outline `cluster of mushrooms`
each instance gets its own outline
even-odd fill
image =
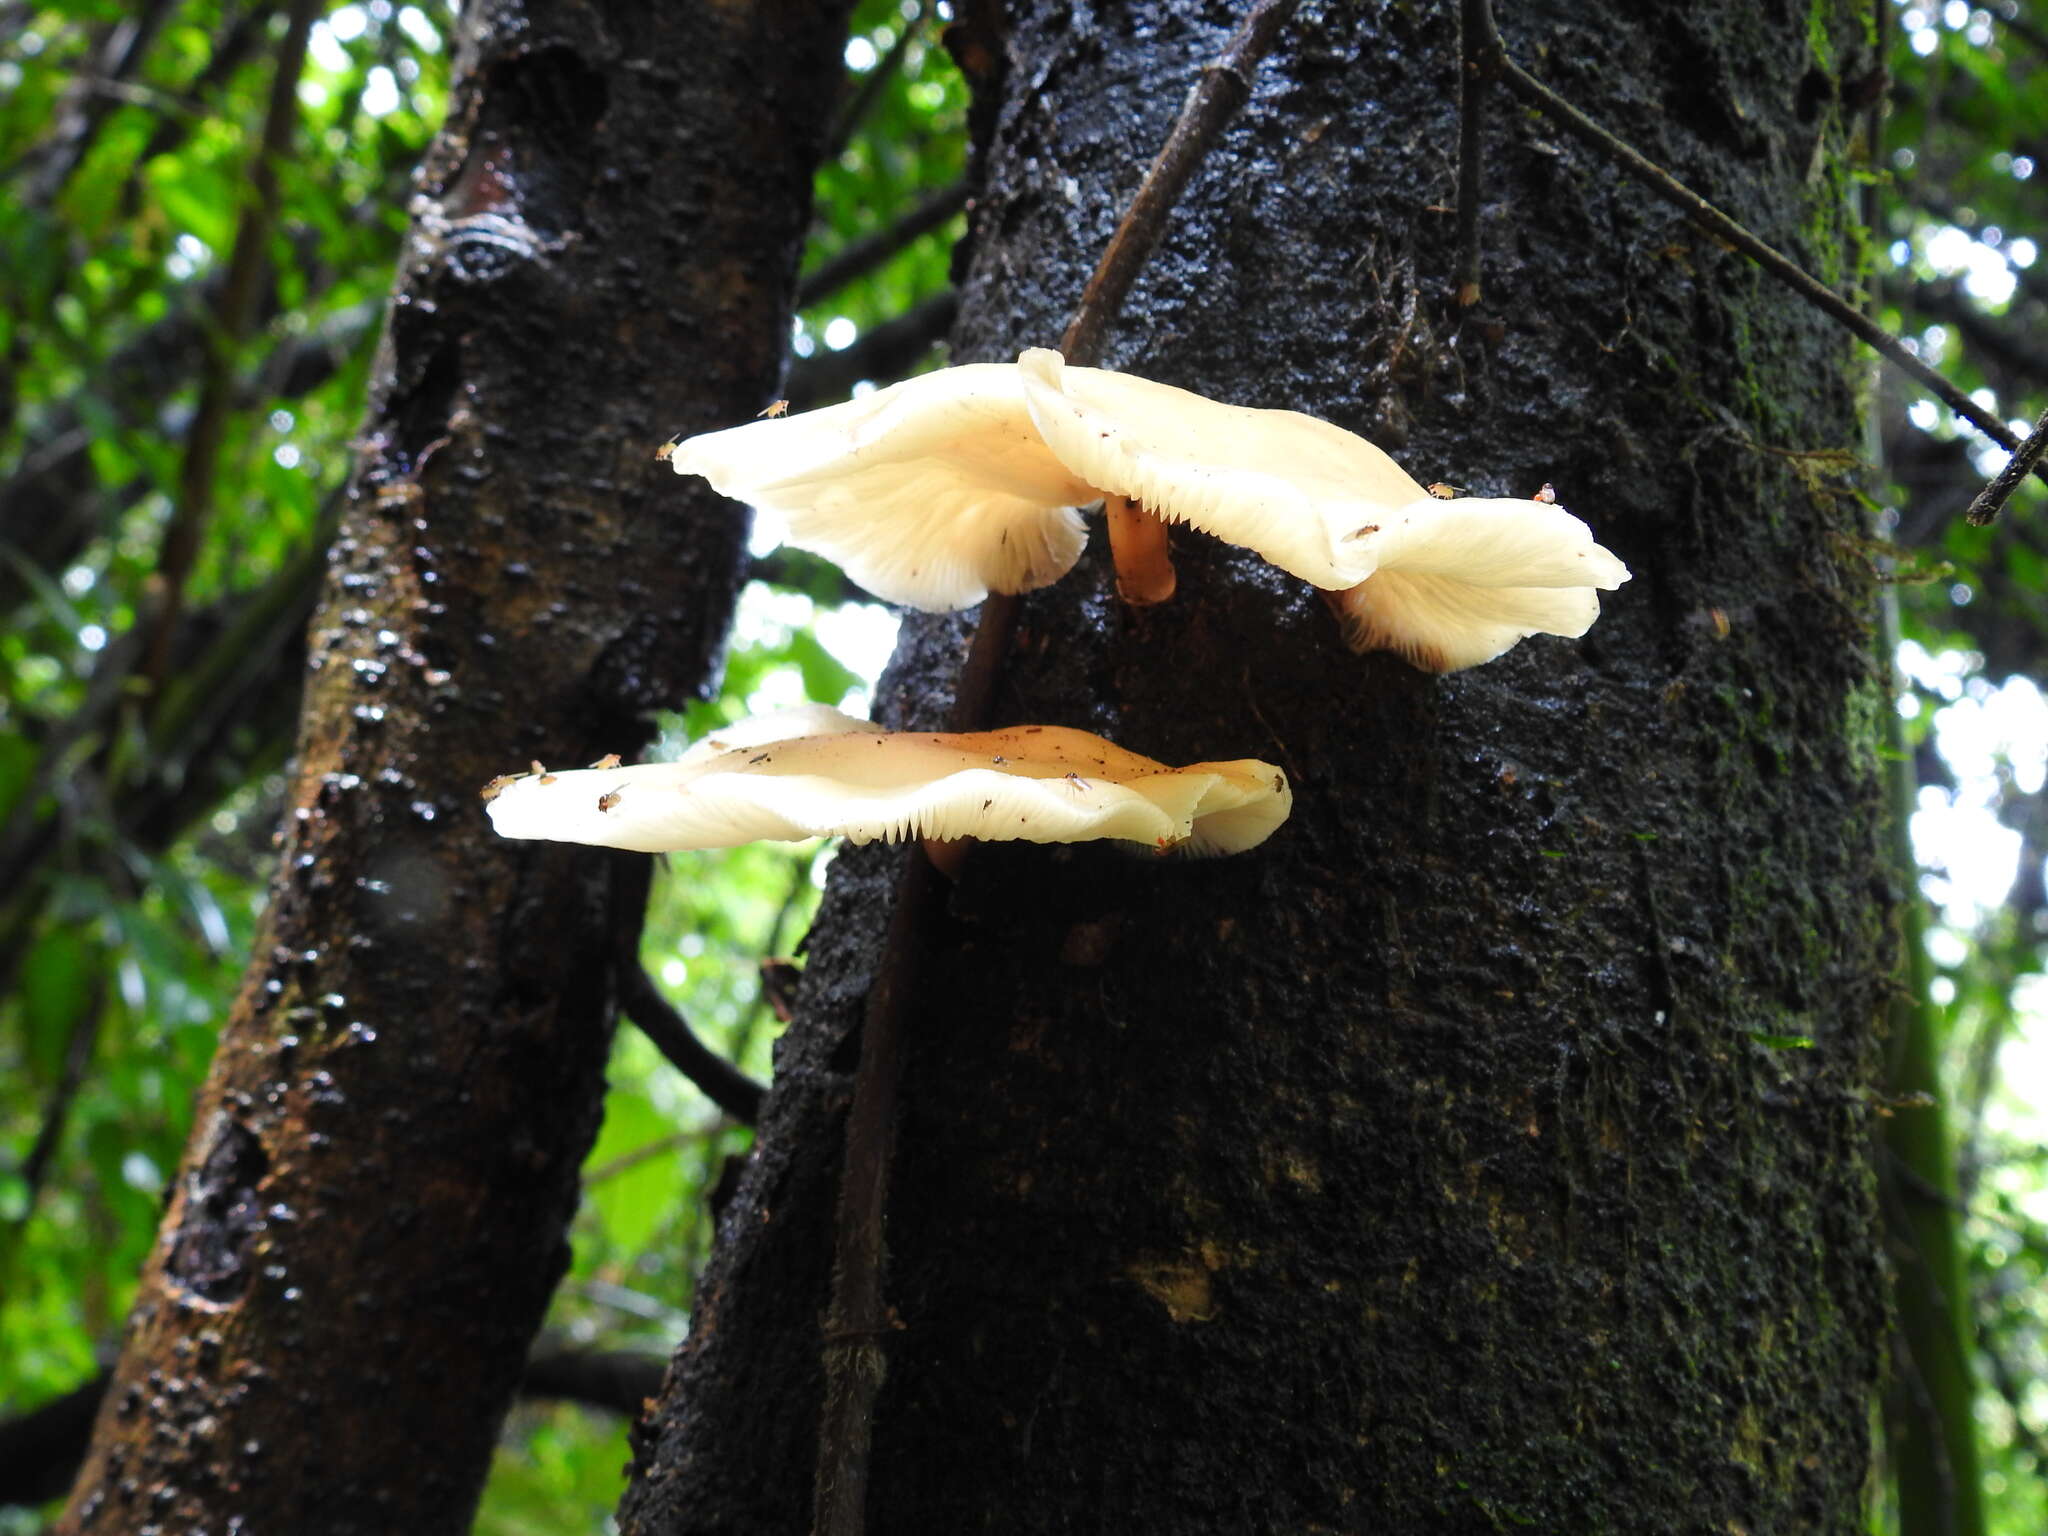
[[[1598,591],[1616,589],[1630,574],[1581,521],[1550,500],[1450,497],[1416,482],[1370,442],[1305,414],[1228,405],[1135,376],[1066,365],[1057,351],[1030,349],[1014,364],[967,364],[922,375],[838,406],[692,437],[669,451],[672,468],[786,520],[790,544],[827,556],[878,598],[927,611],[956,609],[1056,582],[1077,563],[1087,537],[1079,507],[1104,502],[1121,595],[1135,604],[1162,601],[1174,588],[1163,525],[1180,522],[1246,548],[1328,593],[1354,650],[1390,649],[1421,669],[1442,673],[1489,661],[1533,633],[1581,636],[1599,614]],[[499,834],[654,852],[841,834],[851,840],[1118,840],[1162,851],[1223,855],[1258,845],[1287,818],[1292,794],[1280,769],[1252,759],[1171,768],[1083,731],[1042,725],[969,733],[896,733],[815,704],[725,726],[672,762],[531,773],[496,779],[484,792]]]

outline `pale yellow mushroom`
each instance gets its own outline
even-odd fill
[[[1161,851],[1223,855],[1256,846],[1286,819],[1292,798],[1284,773],[1269,764],[1248,760],[1169,767],[1083,731],[1031,725],[964,734],[883,732],[873,725],[816,706],[725,727],[672,763],[530,775],[492,782],[487,811],[500,834],[653,852],[838,835],[857,843],[912,838],[1061,842],[1113,839]]]
[[[1372,555],[1348,537],[1382,510],[1428,494],[1380,449],[1341,428],[1300,413],[1223,404],[1173,386],[1100,369],[1067,367],[1056,351],[1031,348],[1018,360],[1030,415],[1054,455],[1098,493],[1126,496],[1166,523],[1182,523],[1254,551],[1278,567],[1324,589],[1352,586],[1373,570]]]
[[[1559,506],[1532,499],[1464,498],[1421,501],[1396,509],[1369,535],[1378,564],[1373,575],[1332,598],[1353,650],[1391,650],[1422,670],[1448,672],[1490,661],[1533,633],[1582,636],[1600,615],[1599,590],[1612,590],[1630,578],[1625,564],[1594,541],[1586,525]]]
[[[1067,366],[1057,351],[1030,349],[1013,365],[981,364],[938,370],[841,406],[691,438],[669,456],[674,468],[787,518],[792,542],[830,557],[876,595],[925,609],[969,606],[991,591],[1022,592],[1057,579],[1077,561],[1086,535],[1075,505],[1105,500],[1120,593],[1136,605],[1163,601],[1175,588],[1164,524],[1181,523],[1254,551],[1278,567],[1330,592],[1354,649],[1389,649],[1427,670],[1446,671],[1487,661],[1534,632],[1579,636],[1599,614],[1598,591],[1619,587],[1629,573],[1580,520],[1550,501],[1438,497],[1367,440],[1303,413],[1230,405],[1132,375]]]
[[[1599,614],[1597,591],[1617,588],[1630,574],[1580,520],[1546,499],[1438,498],[1365,439],[1301,413],[1226,405],[1167,385],[1101,370],[1066,367],[1057,352],[1036,348],[1020,356],[1027,405],[1047,445],[1078,476],[1106,495],[1128,497],[1165,522],[1181,522],[1252,550],[1283,569],[1333,593],[1350,644],[1357,650],[1390,649],[1424,670],[1449,671],[1490,660],[1532,633],[1582,635]]]
[[[1022,592],[1046,585],[1070,571],[1086,543],[1086,529],[1075,507],[1098,497],[1048,452],[1025,408],[1015,365],[983,364],[936,370],[840,405],[689,438],[673,447],[668,459],[676,473],[703,475],[719,492],[784,518],[790,544],[824,555],[879,598],[927,610],[958,609],[978,603],[990,592]]]

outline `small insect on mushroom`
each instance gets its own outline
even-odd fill
[[[772,402],[757,415],[757,419],[771,419],[778,418],[786,414],[790,405],[790,401],[786,399],[779,399]]]
[[[1556,504],[1557,494],[1553,485],[1546,481],[1540,489],[1531,499],[1537,502],[1545,504]]]
[[[654,453],[654,461],[664,463],[669,462],[674,452],[688,434],[684,432],[678,432],[658,447]]]
[[[620,755],[615,753],[606,754],[588,766],[594,770],[608,770],[617,768],[621,765],[622,759]]]
[[[1441,500],[1449,500],[1465,494],[1465,488],[1456,486],[1443,482],[1433,482],[1425,487],[1431,497]]]
[[[621,796],[621,791],[616,789],[601,794],[597,801],[597,810],[601,813],[608,813],[619,803]]]

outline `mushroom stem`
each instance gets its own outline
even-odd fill
[[[921,839],[924,855],[934,868],[950,882],[957,882],[975,840],[970,838],[942,839],[928,837]]]
[[[1171,598],[1176,587],[1166,524],[1128,497],[1113,494],[1105,496],[1105,511],[1119,597],[1132,606],[1150,606]]]

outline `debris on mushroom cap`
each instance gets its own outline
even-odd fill
[[[649,852],[733,846],[755,840],[842,835],[855,842],[923,837],[1052,842],[1116,839],[1158,850],[1205,854],[1236,853],[1264,841],[1288,816],[1292,794],[1281,770],[1254,759],[1171,768],[1080,730],[1036,725],[962,734],[893,733],[816,706],[726,727],[676,762],[523,776],[500,785],[487,810],[500,835],[574,842]]]
[[[1355,651],[1390,649],[1424,671],[1447,672],[1488,662],[1536,632],[1576,637],[1585,633],[1600,613],[1597,591],[1615,589],[1630,578],[1625,564],[1594,541],[1587,526],[1564,509],[1542,500],[1463,498],[1418,502],[1396,510],[1355,542],[1372,545],[1376,568],[1366,580],[1334,597],[1349,643]]]
[[[1256,552],[1280,568],[1327,590],[1352,586],[1373,570],[1372,554],[1347,536],[1380,520],[1385,510],[1428,497],[1428,493],[1379,448],[1337,426],[1297,412],[1227,405],[1172,386],[1091,368],[1067,367],[1058,351],[1031,348],[1019,356],[1026,403],[1045,442],[1074,474],[1102,492],[1131,497],[1163,521],[1184,523]]]
[[[1021,592],[1054,582],[1072,568],[1086,543],[1085,527],[1074,507],[1098,496],[1048,451],[1025,408],[1018,371],[1013,365],[977,364],[937,370],[840,405],[689,438],[673,448],[668,460],[677,473],[703,475],[719,492],[786,518],[790,543],[832,559],[858,584],[885,600],[925,609],[956,609],[979,603],[990,591]]]
[[[742,748],[751,748],[801,737],[860,733],[883,734],[885,728],[871,721],[847,715],[831,706],[808,703],[723,724],[689,746],[677,761],[678,765],[697,764]]]

